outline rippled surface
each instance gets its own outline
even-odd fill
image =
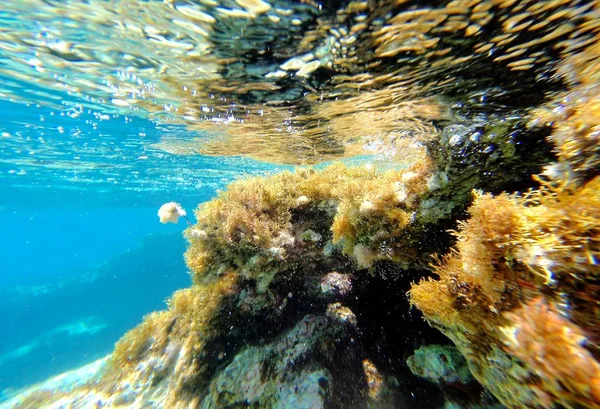
[[[0,14],[0,96],[21,102],[42,103],[57,110],[68,108],[148,118],[163,123],[182,123],[195,139],[160,138],[154,148],[177,154],[242,155],[278,163],[310,163],[363,153],[399,154],[394,141],[407,136],[427,139],[432,137],[470,101],[470,108],[501,109],[508,111],[544,92],[522,84],[539,84],[547,93],[558,80],[554,75],[557,62],[590,44],[598,31],[596,5],[577,1],[456,0],[425,5],[407,1],[359,1],[336,3],[248,0],[155,1],[121,0],[57,1],[6,1]]]
[[[53,110],[41,105],[9,103],[5,101],[0,104],[4,116],[0,124],[0,183],[2,190],[0,209],[6,207],[10,209],[42,205],[67,208],[76,203],[96,207],[104,207],[161,204],[166,196],[183,198],[192,195],[194,202],[206,200],[226,184],[243,175],[254,174],[279,169],[268,164],[241,158],[213,158],[202,156],[178,156],[152,146],[157,142],[175,140],[183,143],[191,138],[183,126],[155,123],[139,117],[116,114],[104,114],[99,111],[80,108]]]

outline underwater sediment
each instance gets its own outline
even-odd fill
[[[295,60],[282,52],[278,86],[293,90],[300,84],[324,93],[322,103],[301,107],[310,119],[323,118],[329,125],[320,129],[305,161],[345,156],[359,140],[351,133],[373,117],[383,118],[372,139],[360,139],[361,145],[381,140],[389,160],[385,165],[353,166],[338,164],[237,181],[195,211],[196,223],[184,231],[189,244],[185,256],[193,285],[172,295],[166,310],[152,313],[118,342],[114,352],[97,377],[68,391],[37,391],[22,396],[18,408],[100,407],[189,408],[234,408],[559,407],[600,408],[599,322],[600,228],[600,51],[598,6],[593,2],[451,1],[418,8],[410,2],[351,2],[302,35],[314,39],[300,45],[330,44],[333,49]],[[272,139],[254,155],[290,163],[289,134]],[[251,137],[238,139],[241,147],[283,118],[276,108],[267,120],[235,125]],[[269,2],[239,2],[260,17],[272,8]],[[267,100],[277,94],[263,86],[243,98]],[[356,90],[336,104],[334,90]],[[213,145],[211,153],[221,154],[223,146]],[[252,46],[230,51],[251,53]],[[313,103],[316,93],[302,96]],[[345,56],[325,61],[343,50]],[[313,74],[328,78],[321,83]]]

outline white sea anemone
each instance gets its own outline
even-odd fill
[[[158,211],[158,215],[160,222],[164,224],[169,223],[178,223],[179,217],[185,217],[187,213],[181,206],[181,205],[175,202],[170,202],[162,205]]]

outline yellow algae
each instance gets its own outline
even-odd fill
[[[363,369],[368,386],[368,394],[371,399],[378,400],[381,396],[384,382],[382,377],[377,368],[370,360],[366,359],[363,362]]]
[[[598,270],[593,261],[600,252],[597,244],[584,244],[600,233],[598,177],[581,191],[559,193],[552,191],[533,193],[526,198],[503,196],[478,196],[470,210],[470,219],[462,225],[458,235],[457,252],[450,254],[435,270],[440,280],[423,280],[410,290],[412,301],[424,314],[427,319],[451,338],[470,362],[475,376],[505,404],[510,407],[543,405],[556,398],[568,406],[576,402],[587,402],[586,407],[595,407],[597,397],[587,397],[583,391],[554,389],[555,383],[536,382],[534,374],[546,369],[538,368],[536,358],[519,351],[520,346],[515,344],[506,357],[527,372],[529,386],[524,386],[521,377],[504,373],[501,381],[494,372],[499,369],[489,362],[490,345],[504,350],[504,333],[500,329],[513,325],[524,326],[518,322],[522,315],[501,314],[508,311],[516,311],[523,301],[546,294],[544,303],[554,303],[558,301],[551,288],[556,288],[568,294],[576,307],[569,325],[582,328],[593,328],[598,325],[595,306],[590,310],[591,305],[570,284],[575,274],[585,280],[596,280]],[[518,332],[521,343],[540,342],[540,348],[546,348],[544,342],[555,342],[550,339],[533,340]],[[591,355],[586,355],[586,364],[595,368],[599,365]],[[549,365],[562,365],[548,355]],[[554,373],[555,380],[564,375]]]
[[[576,404],[585,407],[596,407],[600,401],[600,364],[584,346],[586,337],[581,329],[563,316],[556,308],[539,297],[528,302],[521,308],[506,315],[511,325],[500,329],[506,335],[504,340],[510,353],[525,363],[540,379],[541,387],[535,391],[539,402],[545,406],[551,406],[557,401],[567,406]]]
[[[402,244],[402,250],[396,251],[393,246],[405,233],[405,229],[419,229],[419,223],[411,223],[410,209],[417,209],[420,195],[426,194],[422,179],[427,171],[422,162],[409,170],[378,172],[361,167],[332,166],[318,172],[310,169],[300,169],[292,174],[287,172],[267,178],[254,178],[232,184],[227,191],[214,200],[201,206],[196,213],[198,222],[194,229],[205,231],[209,240],[198,240],[189,235],[190,245],[185,256],[197,282],[226,266],[243,270],[245,275],[256,278],[265,270],[265,264],[259,264],[254,268],[246,265],[244,254],[252,253],[261,256],[268,265],[273,248],[293,250],[294,240],[283,239],[288,236],[294,237],[292,214],[301,210],[307,212],[318,208],[329,209],[329,213],[323,223],[330,222],[333,243],[340,243],[348,256],[357,258],[358,264],[368,267],[376,259],[397,259],[407,263],[421,263],[414,256],[414,251],[408,251],[409,243]],[[403,190],[408,199],[398,203],[396,197],[399,190]],[[386,241],[391,248],[381,254],[379,245]],[[363,262],[367,253],[371,253],[370,262]],[[402,177],[412,171],[410,179]]]
[[[545,106],[532,111],[531,127],[551,124],[552,130],[547,139],[555,146],[557,162],[548,166],[537,179],[542,186],[524,195],[476,195],[468,220],[459,226],[456,249],[433,269],[440,279],[425,279],[411,288],[411,301],[421,310],[428,321],[447,335],[468,359],[474,376],[508,407],[548,407],[557,402],[566,407],[597,407],[600,403],[598,388],[600,372],[595,344],[600,340],[597,303],[598,291],[595,281],[600,274],[597,261],[600,256],[600,179],[597,175],[599,153],[597,147],[598,111],[596,101],[598,83],[596,44],[564,62],[557,71],[575,84],[570,91],[559,94]],[[515,68],[533,68],[533,58],[508,64]]]

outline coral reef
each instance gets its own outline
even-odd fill
[[[395,375],[403,372],[378,360],[366,343],[360,329],[371,324],[355,312],[364,310],[365,296],[378,277],[403,277],[405,283],[427,274],[422,270],[448,242],[434,239],[442,230],[448,213],[431,214],[422,208],[449,184],[426,155],[418,165],[405,169],[376,170],[369,167],[329,166],[322,170],[306,169],[236,182],[212,201],[201,205],[196,212],[197,223],[186,230],[189,246],[185,256],[195,285],[172,295],[168,310],[151,314],[117,344],[108,368],[99,379],[57,398],[80,402],[100,401],[107,408],[121,405],[155,407],[224,407],[253,401],[256,407],[294,406],[345,407],[352,401],[355,407],[388,408],[405,401]],[[468,221],[460,222],[456,249],[433,269],[440,279],[425,279],[410,290],[411,300],[432,324],[450,338],[465,357],[473,376],[508,407],[549,406],[550,402],[595,407],[598,364],[595,360],[598,322],[596,284],[600,221],[600,176],[570,185],[550,180],[525,195],[476,193]],[[22,402],[48,402],[48,394],[40,390]],[[425,373],[425,369],[414,357],[409,365],[412,372]],[[542,323],[530,318],[532,312],[548,319]],[[573,370],[560,361],[578,365]],[[461,198],[451,205],[460,208]],[[295,393],[292,384],[304,391]]]

